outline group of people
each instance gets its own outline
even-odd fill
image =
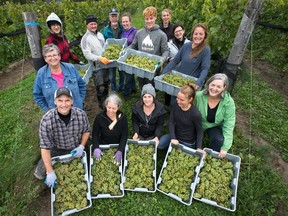
[[[127,38],[128,48],[138,50],[160,56],[163,65],[168,64],[163,69],[159,68],[157,74],[164,74],[176,68],[180,72],[197,78],[195,85],[188,84],[180,88],[176,99],[170,101],[169,134],[162,135],[165,111],[163,104],[157,100],[153,81],[138,77],[139,87],[141,96],[132,109],[133,140],[154,140],[159,149],[167,148],[171,144],[180,144],[202,151],[202,139],[205,131],[210,139],[210,146],[213,150],[218,151],[220,157],[225,157],[233,142],[233,132],[235,125],[235,104],[228,91],[228,77],[224,74],[215,74],[205,82],[210,66],[210,49],[207,43],[208,30],[205,24],[197,24],[193,27],[190,40],[185,37],[185,30],[183,25],[170,23],[172,12],[166,8],[162,12],[162,24],[156,25],[157,9],[151,6],[143,10],[145,26],[139,30],[132,26],[130,13],[125,13],[121,16],[122,22],[118,22],[119,14],[118,9],[112,8],[109,12],[109,23],[104,29],[102,33],[97,30],[98,22],[96,16],[90,14],[86,18],[86,31],[81,40],[81,48],[87,61],[94,66],[92,77],[95,85],[99,106],[103,109],[95,118],[92,129],[91,128],[84,107],[86,88],[85,83],[74,66],[69,63],[69,59],[81,64],[80,60],[70,52],[67,40],[62,30],[62,23],[58,16],[53,13],[47,18],[47,25],[50,30],[50,34],[43,49],[43,55],[47,64],[38,71],[34,84],[33,94],[35,101],[45,113],[41,120],[39,129],[41,154],[42,158],[37,165],[34,175],[40,179],[46,178],[45,182],[49,187],[53,187],[57,179],[52,166],[51,157],[69,153],[76,157],[81,157],[84,150],[88,150],[86,144],[90,136],[92,140],[94,158],[100,161],[102,153],[99,144],[120,144],[114,156],[114,163],[119,165],[122,158],[128,136],[128,125],[127,116],[121,110],[121,99],[116,92],[123,91],[125,98],[129,98],[130,93],[137,90],[134,76],[119,70],[119,88],[116,84],[116,68],[103,68],[102,64],[109,65],[110,60],[101,56],[106,38]]]

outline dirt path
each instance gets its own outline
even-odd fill
[[[257,59],[252,61],[252,65],[251,63],[251,59],[247,57],[243,59],[243,61],[248,68],[252,70],[252,73],[254,73],[258,75],[270,85],[274,89],[282,94],[287,101],[288,101],[288,87],[287,83],[288,79],[288,75],[283,72],[276,72],[276,69],[271,65],[264,61]]]
[[[251,134],[249,130],[249,126],[248,123],[249,121],[248,116],[238,112],[236,118],[237,119],[236,126],[246,138],[251,139],[251,143],[261,147],[262,146],[268,146],[270,151],[267,153],[267,157],[265,158],[269,161],[267,162],[272,165],[277,171],[282,178],[287,182],[288,182],[288,163],[284,161],[279,153],[275,147],[271,145],[265,140],[260,137],[252,135]]]
[[[31,58],[27,58],[16,63],[12,64],[5,70],[0,72],[0,90],[5,89],[11,86],[14,86],[17,82],[18,81],[25,78],[27,75],[35,71],[35,70],[33,67],[32,59]]]

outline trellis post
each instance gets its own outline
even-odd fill
[[[38,71],[38,69],[39,69],[46,64],[42,55],[42,48],[41,43],[40,32],[39,27],[37,22],[36,13],[34,12],[23,12],[22,14],[24,22],[24,24],[30,48],[33,61],[34,68]]]

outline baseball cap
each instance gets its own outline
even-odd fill
[[[72,94],[70,90],[66,87],[62,87],[58,88],[55,92],[54,98],[56,99],[57,98],[61,96],[61,95],[65,95],[71,98],[72,98]]]
[[[113,8],[109,11],[109,15],[115,14],[118,15],[119,13],[117,9],[115,8]]]

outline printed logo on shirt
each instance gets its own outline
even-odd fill
[[[143,51],[147,51],[149,52],[154,51],[154,46],[151,39],[149,35],[147,35],[143,41],[141,47],[141,48]]]

